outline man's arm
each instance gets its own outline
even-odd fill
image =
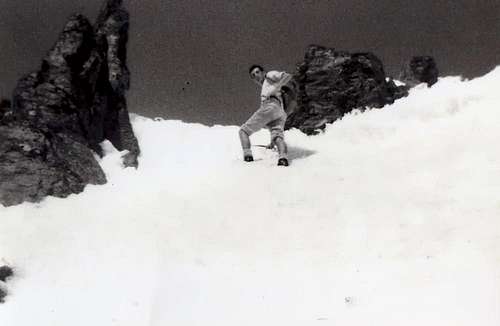
[[[286,85],[292,78],[293,76],[290,74],[286,72],[282,72],[272,71],[267,74],[266,77],[270,83],[276,90],[280,90],[282,86]]]
[[[279,83],[280,84],[280,88],[285,85],[291,80],[293,76],[292,75],[285,72],[283,72],[283,76]]]

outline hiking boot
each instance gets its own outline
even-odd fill
[[[278,161],[277,165],[280,166],[289,166],[289,163],[287,159],[285,158],[280,158]]]
[[[246,162],[250,162],[254,161],[253,156],[249,155],[245,155],[247,156],[244,156],[244,161]]]

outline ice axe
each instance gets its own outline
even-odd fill
[[[264,145],[260,144],[251,145],[254,147],[261,147],[267,149],[275,150],[276,146],[274,145],[273,144],[271,148],[270,146],[272,145]]]

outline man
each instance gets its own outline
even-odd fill
[[[287,151],[287,147],[284,138],[284,127],[286,120],[286,114],[283,107],[283,101],[281,95],[281,87],[288,83],[293,76],[285,72],[272,71],[266,72],[260,65],[252,65],[249,70],[250,78],[259,85],[261,86],[261,104],[259,108],[240,128],[239,134],[244,156],[244,161],[249,162],[253,161],[253,157],[251,149],[250,135],[263,128],[267,128],[271,134],[271,140],[269,148],[277,147],[279,155],[278,166],[288,166]]]

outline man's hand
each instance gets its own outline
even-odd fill
[[[273,142],[270,143],[270,144],[266,146],[267,149],[274,150],[276,148],[276,144]]]

